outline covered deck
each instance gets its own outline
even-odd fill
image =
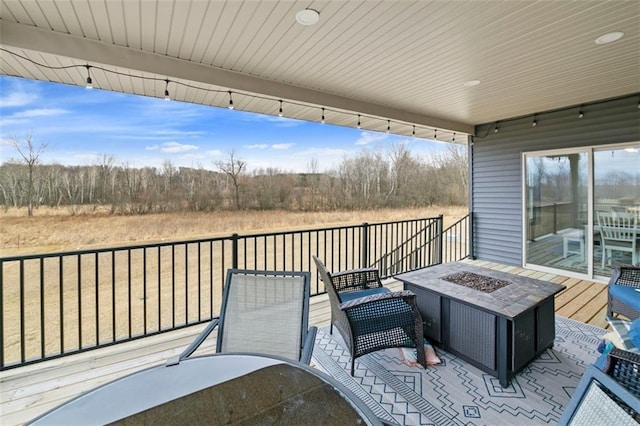
[[[136,371],[163,363],[169,358],[181,352],[196,337],[203,325],[183,329],[66,357],[5,371],[0,374],[2,424],[7,425],[23,424],[44,412],[86,391]],[[607,299],[606,286],[600,283],[576,279],[478,260],[467,260],[475,265],[561,284],[567,288],[555,298],[556,315],[603,328],[607,326],[605,316]],[[318,326],[328,325],[330,318],[330,308],[326,295],[312,297],[309,323]],[[397,290],[402,284],[391,279],[386,285]],[[201,350],[212,351],[212,342]]]

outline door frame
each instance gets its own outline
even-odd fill
[[[594,163],[594,152],[608,150],[620,150],[628,148],[640,149],[639,141],[619,144],[580,146],[569,148],[521,152],[521,211],[522,260],[522,267],[547,273],[555,274],[607,283],[609,277],[594,274],[594,261],[593,257],[594,245],[593,231],[594,223],[594,186],[595,182]],[[587,262],[587,273],[583,274],[573,271],[530,263],[527,262],[528,215],[527,208],[527,175],[526,160],[531,157],[565,155],[586,153],[587,163],[587,225],[588,229],[585,241],[585,258]]]

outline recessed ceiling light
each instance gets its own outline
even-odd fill
[[[297,22],[303,25],[307,26],[315,24],[318,22],[320,16],[319,12],[313,9],[305,9],[296,13],[296,18]]]
[[[467,81],[464,83],[462,84],[466,87],[469,87],[476,86],[480,84],[480,80],[469,80],[471,81]]]
[[[611,32],[598,37],[595,41],[596,44],[605,44],[609,43],[614,42],[620,39],[624,36],[624,32]]]

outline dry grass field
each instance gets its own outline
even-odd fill
[[[467,214],[467,207],[434,206],[427,208],[403,209],[385,209],[365,211],[305,212],[270,211],[226,211],[207,213],[178,213],[116,216],[89,209],[73,208],[73,216],[67,208],[56,209],[43,207],[36,209],[33,217],[27,217],[25,208],[13,209],[0,213],[0,257],[30,254],[156,242],[225,236],[235,232],[240,234],[339,225],[348,225],[431,217],[444,214],[445,227]]]
[[[130,250],[118,250],[24,261],[22,266],[17,262],[8,262],[2,265],[3,340],[5,363],[19,362],[22,350],[26,359],[62,352],[165,329],[211,317],[218,313],[225,271],[230,265],[230,243],[226,242],[175,244]],[[311,213],[277,212],[228,212],[114,216],[97,213],[66,215],[54,210],[38,209],[34,217],[25,217],[24,209],[0,214],[0,257],[118,247],[141,244],[224,237],[237,233],[242,235],[383,222],[433,217],[443,214],[445,228],[467,214],[466,207],[435,207],[428,209],[414,209]],[[288,269],[311,270],[311,266],[303,262],[301,253],[312,248],[329,256],[350,252],[357,259],[359,254],[359,236],[346,233],[336,240],[327,235],[298,233],[285,237],[258,241],[250,238],[242,240],[240,250],[246,258],[253,258],[265,265],[264,269]],[[24,286],[20,287],[22,273]],[[282,249],[287,250],[284,260]]]

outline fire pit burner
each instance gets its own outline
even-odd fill
[[[509,281],[502,280],[466,271],[463,271],[442,277],[440,278],[455,284],[461,285],[481,291],[489,293],[511,284]]]

